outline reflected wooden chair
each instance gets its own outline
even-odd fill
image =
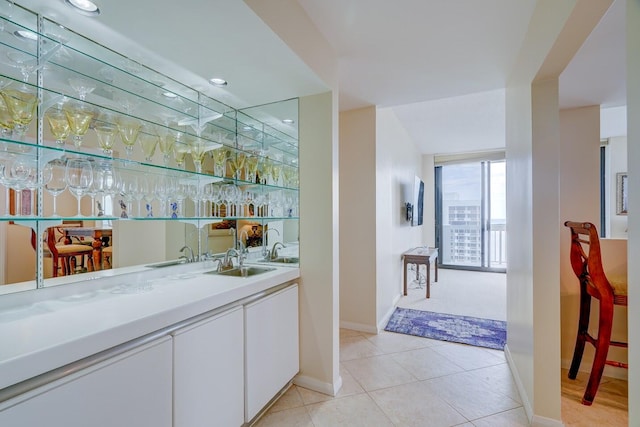
[[[591,405],[597,392],[602,376],[605,365],[628,368],[628,364],[607,359],[609,347],[614,346],[627,348],[629,344],[611,340],[614,306],[627,306],[627,283],[626,278],[610,279],[605,275],[602,265],[600,243],[596,227],[593,223],[568,221],[563,224],[571,229],[571,245],[570,254],[571,266],[580,283],[580,309],[578,329],[573,358],[568,376],[571,380],[576,378],[587,341],[595,347],[595,353],[590,375],[582,401],[583,405]],[[598,299],[599,305],[599,314],[597,334],[595,338],[588,332],[592,298]]]
[[[86,256],[89,269],[93,271],[93,261],[92,257],[93,249],[91,246],[83,244],[65,243],[65,234],[57,227],[49,227],[46,232],[46,243],[52,258],[53,272],[53,277],[58,277],[60,268],[63,275],[68,275],[74,273],[76,262],[76,257],[80,257],[81,261],[81,266],[84,266],[84,259]]]
[[[101,251],[101,268],[103,269],[112,268],[112,263],[113,247],[111,246],[106,246],[108,247],[103,247]]]

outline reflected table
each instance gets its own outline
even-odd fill
[[[99,271],[102,267],[101,263],[102,259],[102,251],[103,247],[108,247],[110,243],[110,239],[112,235],[112,228],[92,227],[64,227],[60,228],[64,231],[65,237],[65,243],[70,244],[72,237],[84,238],[86,237],[93,238],[92,244],[93,252],[92,254],[94,269]]]
[[[419,265],[426,265],[426,298],[430,298],[430,266],[432,262],[435,266],[435,278],[434,282],[438,282],[438,268],[437,264],[438,252],[438,248],[418,247],[402,253],[403,263],[404,289],[404,295],[407,296],[407,264],[415,264],[416,268],[416,280],[419,280]]]

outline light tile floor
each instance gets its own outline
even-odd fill
[[[259,427],[338,427],[414,426],[509,427],[529,426],[519,395],[502,351],[457,344],[383,331],[377,335],[342,329],[340,333],[340,372],[344,384],[337,396],[332,397],[293,385],[255,425]],[[604,379],[593,406],[587,407],[580,404],[586,378],[581,372],[577,381],[568,380],[564,370],[562,374],[562,409],[565,427],[628,426],[627,382],[608,378]],[[475,274],[474,283],[488,283],[497,310],[492,314],[486,311],[484,317],[500,319],[503,308],[500,292],[504,292],[504,275],[492,273],[479,273],[441,270],[439,286],[448,287],[447,292],[455,292],[456,283],[465,284],[470,282],[469,274]],[[429,303],[415,296],[423,290],[410,290],[404,302],[413,308]],[[437,302],[428,308],[433,312],[444,306],[445,312],[483,317],[477,311],[472,314],[456,312],[456,307]],[[468,287],[460,286],[460,291],[465,301],[473,298]]]

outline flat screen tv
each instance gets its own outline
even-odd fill
[[[420,178],[416,176],[414,180],[413,202],[413,213],[411,223],[412,227],[413,226],[423,225],[423,215],[424,193],[424,183]]]

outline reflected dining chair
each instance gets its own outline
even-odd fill
[[[627,306],[627,278],[613,279],[606,276],[602,265],[600,243],[597,230],[594,224],[587,222],[576,222],[568,221],[563,224],[571,229],[571,243],[570,254],[571,266],[580,283],[580,311],[577,335],[573,358],[568,375],[571,380],[576,378],[587,341],[595,347],[595,353],[588,382],[581,403],[585,405],[591,405],[597,392],[602,376],[605,365],[628,368],[628,364],[607,359],[609,347],[614,346],[628,348],[627,342],[611,341],[614,306]],[[597,334],[595,338],[588,332],[592,298],[597,299],[599,303],[599,313]]]
[[[48,227],[46,233],[46,243],[52,258],[53,270],[53,277],[57,277],[60,268],[62,271],[62,275],[68,275],[73,273],[76,263],[76,257],[81,257],[81,265],[84,266],[84,258],[86,255],[89,268],[93,271],[93,260],[92,256],[93,250],[91,246],[83,244],[65,243],[65,234],[57,227]]]

